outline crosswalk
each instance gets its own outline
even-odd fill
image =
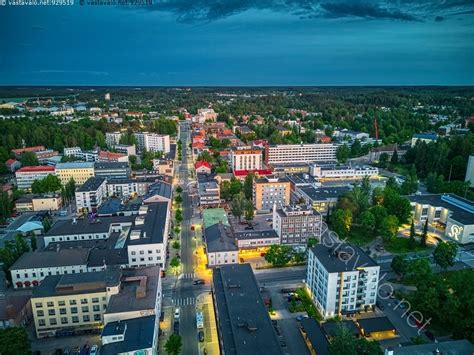
[[[194,297],[185,297],[187,298],[183,298],[173,299],[171,300],[174,306],[185,306],[192,305],[196,304],[196,298]]]
[[[194,279],[195,277],[195,273],[184,273],[179,275],[179,279]]]

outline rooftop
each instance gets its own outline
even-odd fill
[[[39,268],[80,265],[86,265],[89,252],[89,249],[61,249],[58,251],[53,251],[27,252],[20,256],[20,258],[11,266],[10,270],[14,270]]]
[[[95,162],[94,164],[96,170],[100,170],[119,169],[127,169],[130,167],[129,166],[128,162]]]
[[[387,317],[376,317],[374,318],[363,318],[356,320],[359,325],[361,329],[363,329],[365,334],[368,334],[374,332],[378,332],[392,330],[397,330]]]
[[[127,240],[127,245],[150,244],[163,243],[168,211],[168,202],[158,202],[146,205],[148,206],[147,212],[144,216],[142,215],[136,216],[134,224],[131,228],[130,234]],[[139,235],[134,233],[134,232],[139,231]]]
[[[172,191],[172,185],[168,183],[161,181],[159,181],[149,186],[149,188],[147,194],[143,197],[143,201],[155,195],[158,195],[163,197],[167,199],[171,199]]]
[[[396,348],[390,349],[393,355],[433,355],[437,354],[448,355],[457,355],[474,354],[474,345],[464,338],[463,340],[455,340],[442,342],[414,345],[404,346]]]
[[[106,178],[92,176],[82,185],[75,191],[78,192],[83,192],[94,191],[98,190],[100,186],[104,183],[105,179]]]
[[[350,190],[350,188],[346,186],[322,187],[317,188],[312,186],[301,186],[303,187],[298,187],[298,191],[299,190],[309,197],[312,201],[325,201],[329,199],[337,199],[337,198]]]
[[[239,250],[235,243],[235,238],[232,231],[230,226],[227,226],[222,223],[218,223],[209,227],[204,230],[204,234],[206,241],[206,251],[209,252],[235,251]]]
[[[305,318],[301,320],[301,328],[303,332],[307,335],[308,339],[312,346],[317,352],[318,355],[330,355],[328,347],[329,343],[325,335],[319,325],[317,321],[313,318]]]
[[[204,229],[206,229],[211,226],[221,222],[226,225],[230,225],[229,224],[228,218],[224,209],[222,208],[212,208],[208,209],[204,209],[203,214],[203,219]]]
[[[120,249],[103,249],[95,248],[90,250],[87,265],[89,267],[100,267],[104,265],[111,266],[115,266],[113,265],[119,266],[128,264],[128,255],[127,250],[122,248]]]
[[[26,166],[28,167],[23,167],[19,169],[15,172],[20,173],[26,172],[24,173],[33,172],[53,172],[55,171],[55,167],[51,166]]]
[[[91,218],[73,219],[57,220],[45,235],[46,237],[68,235],[76,234],[105,233],[109,232],[111,223],[132,223],[136,216],[111,216],[109,217],[102,217],[93,219]]]
[[[268,312],[264,304],[253,272],[249,264],[241,264],[218,267],[213,273],[213,285],[219,335],[225,354],[233,355],[238,354],[255,355],[268,354],[277,355],[283,353],[269,317]]]
[[[251,230],[247,231],[247,230],[236,232],[234,234],[236,239],[241,240],[259,239],[274,238],[279,238],[278,235],[275,230],[271,229],[269,230]]]
[[[298,186],[309,185],[314,184],[317,182],[316,181],[313,177],[308,174],[302,173],[294,173],[292,174],[288,174],[286,175],[289,181],[295,185]]]
[[[310,249],[313,254],[329,273],[349,271],[353,271],[360,267],[373,267],[379,265],[371,258],[359,247],[345,243],[337,243],[329,241],[325,243],[318,244]],[[327,234],[322,238],[330,238]],[[333,245],[333,247],[329,247],[325,245]]]
[[[64,169],[85,169],[94,168],[94,163],[92,162],[69,162],[65,163],[60,163],[56,164],[55,168],[61,170]]]
[[[257,178],[255,179],[255,183],[258,184],[277,183],[285,183],[290,181],[285,177],[273,176],[265,176],[267,177]]]

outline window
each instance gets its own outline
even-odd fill
[[[93,311],[97,312],[100,311],[100,306],[98,305],[94,305],[93,307]]]
[[[89,322],[90,320],[90,319],[89,315],[84,315],[83,318],[84,323],[85,322]]]
[[[132,251],[131,254],[132,255],[136,255],[136,251]]]
[[[77,305],[76,300],[70,300],[69,303],[71,305],[76,305],[76,303]]]
[[[76,314],[78,311],[77,307],[71,307],[71,312],[72,314]]]
[[[37,312],[37,316],[41,316],[40,317],[44,316],[44,311],[42,310],[38,310]]]
[[[38,321],[38,325],[41,326],[45,326],[45,324],[46,324],[44,319],[39,319]]]
[[[44,305],[40,302],[36,302],[35,304],[36,308],[42,308],[43,306]]]
[[[65,313],[66,315],[66,308],[60,308],[60,314],[64,315]]]
[[[98,303],[99,302],[99,298],[95,297],[96,298],[92,298],[92,303]]]
[[[89,301],[85,298],[83,299],[81,299],[81,304],[87,304],[88,302]]]
[[[61,306],[65,306],[65,301],[58,301],[58,305]]]
[[[61,317],[61,324],[67,324],[68,322],[68,318],[66,317]]]
[[[79,320],[78,316],[72,316],[72,322],[74,323],[78,323],[79,321]]]
[[[89,307],[87,306],[82,306],[82,312],[89,312]]]
[[[52,325],[56,325],[57,323],[57,322],[56,318],[52,318],[49,320],[51,326]]]
[[[100,314],[94,314],[94,321],[101,321],[101,317]]]
[[[48,313],[50,316],[54,316],[55,314],[55,310],[54,309],[50,309],[49,308]]]
[[[47,303],[48,308],[49,307],[53,307],[54,306],[54,302],[50,301],[48,302]]]

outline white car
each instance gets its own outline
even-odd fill
[[[179,320],[180,316],[180,309],[178,308],[176,308],[174,314],[174,318],[175,320]]]
[[[98,353],[98,347],[97,345],[93,345],[90,350],[89,355],[97,355]]]

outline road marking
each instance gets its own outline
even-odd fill
[[[184,298],[172,299],[173,306],[174,305],[178,307],[181,306],[185,306],[192,305],[196,304],[196,298],[194,297],[186,297],[188,298]]]

